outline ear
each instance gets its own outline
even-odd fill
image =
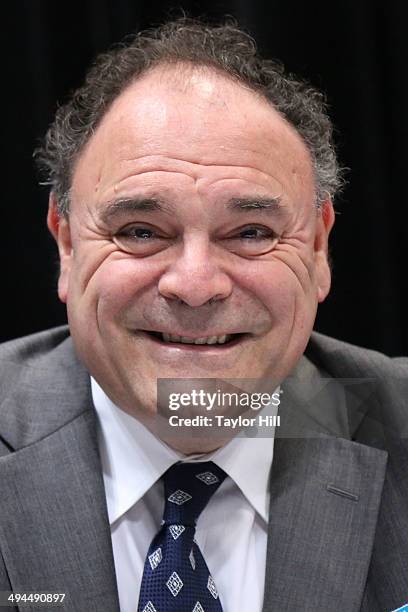
[[[67,217],[60,215],[57,205],[57,200],[54,192],[50,192],[49,203],[47,218],[47,224],[50,231],[57,243],[59,252],[60,265],[60,269],[58,285],[58,291],[59,299],[66,304],[68,291],[69,277],[72,264],[73,252],[71,240],[71,234],[69,221]]]
[[[316,230],[314,245],[314,252],[316,269],[317,291],[318,301],[323,302],[329,292],[331,284],[331,275],[328,250],[328,243],[329,235],[335,220],[335,215],[332,202],[329,197],[321,206],[318,211]]]

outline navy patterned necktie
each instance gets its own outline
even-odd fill
[[[138,612],[223,612],[215,584],[199,548],[194,539],[197,519],[226,476],[225,472],[212,462],[195,462],[193,463],[178,463],[169,468],[163,477],[165,493],[165,506],[162,526],[150,545],[144,567],[139,599]]]

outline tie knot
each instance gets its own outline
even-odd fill
[[[212,462],[196,462],[192,463],[178,463],[169,468],[163,476],[165,491],[164,523],[168,525],[176,525],[195,526],[198,518],[212,496],[226,477],[225,472]]]

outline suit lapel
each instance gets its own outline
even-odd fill
[[[298,610],[333,612],[338,610],[357,611],[360,607],[370,561],[387,457],[385,452],[344,440],[323,438],[319,439],[275,439],[274,460],[271,481],[271,496],[264,606],[264,612]]]
[[[106,510],[102,476],[94,433],[95,425],[92,412],[87,412],[46,438],[17,452],[2,458],[0,462],[2,493],[0,504],[2,550],[13,590],[17,591],[26,590],[67,593],[65,601],[68,610],[98,610],[102,612],[119,610],[109,524]]]
[[[263,612],[302,610],[310,612],[334,612],[338,610],[353,612],[360,610],[370,562],[388,454],[384,451],[349,440],[347,412],[349,407],[346,393],[342,393],[339,387],[329,392],[316,368],[304,357],[293,377],[285,386],[282,403],[280,407],[281,423],[274,444],[274,454],[270,483],[270,506],[264,604]],[[311,384],[315,390],[314,394],[309,393]]]
[[[6,425],[7,442],[14,451],[0,458],[0,480],[1,486],[0,509],[0,545],[13,591],[38,591],[66,593],[65,603],[66,609],[81,612],[85,610],[119,612],[119,606],[109,524],[97,440],[96,418],[91,399],[89,377],[77,361],[69,339],[52,352],[52,359],[46,359],[35,368],[22,366],[19,380],[14,392],[2,404],[3,421]]]

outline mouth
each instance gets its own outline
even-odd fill
[[[247,333],[238,333],[218,335],[198,337],[192,337],[176,335],[153,331],[143,331],[143,333],[155,342],[165,346],[177,348],[187,348],[196,350],[199,349],[215,348],[219,350],[225,347],[230,347],[235,345],[250,335]]]

